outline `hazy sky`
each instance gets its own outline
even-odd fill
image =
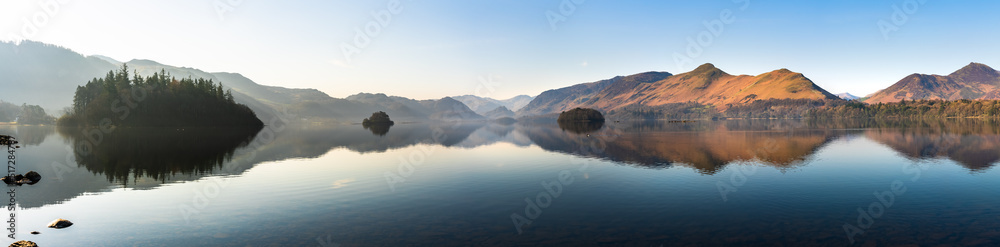
[[[686,72],[707,61],[732,74],[758,74],[782,68],[802,73],[832,93],[850,92],[862,96],[886,87],[912,73],[947,74],[973,61],[1000,67],[1000,52],[997,48],[1000,1],[879,0],[833,1],[717,0],[693,1],[524,0],[442,1],[338,0],[334,1],[186,0],[158,1],[114,0],[95,1],[57,0],[32,1],[2,0],[0,4],[0,40],[21,37],[66,47],[87,55],[102,54],[119,60],[150,59],[169,65],[198,68],[210,72],[238,72],[264,85],[319,89],[337,98],[361,92],[379,92],[422,99],[469,94],[505,99],[519,94],[536,95],[544,90],[648,71]],[[688,63],[676,63],[678,55],[691,59]],[[356,37],[367,29],[368,40]]]

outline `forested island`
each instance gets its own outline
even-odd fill
[[[57,123],[61,126],[85,126],[148,127],[186,126],[231,126],[262,127],[263,123],[250,108],[234,101],[231,91],[224,90],[221,83],[217,84],[211,80],[186,78],[178,80],[164,71],[145,77],[129,73],[127,64],[123,64],[120,70],[110,72],[103,78],[96,78],[89,81],[83,86],[77,86],[72,107]]]
[[[394,125],[394,121],[389,118],[388,114],[382,111],[379,111],[372,114],[369,118],[363,119],[362,124],[364,127],[376,125],[386,125],[390,126]]]
[[[562,123],[575,122],[604,122],[605,120],[604,116],[598,111],[594,109],[586,108],[575,108],[568,111],[565,111],[559,114],[557,121]]]
[[[382,111],[379,111],[372,114],[369,118],[365,118],[362,122],[362,126],[366,129],[370,130],[374,134],[379,136],[383,136],[387,134],[390,128],[390,127],[394,125],[394,121],[389,118],[388,114]]]

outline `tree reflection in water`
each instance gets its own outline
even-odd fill
[[[130,176],[134,179],[148,177],[164,182],[172,176],[179,174],[195,175],[209,173],[231,159],[237,148],[244,147],[251,143],[260,128],[218,128],[214,127],[182,128],[121,128],[105,133],[97,129],[66,128],[58,128],[59,133],[71,141],[76,159],[78,164],[93,172],[104,173],[109,181],[127,185]]]

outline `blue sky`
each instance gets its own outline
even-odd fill
[[[535,95],[549,89],[648,71],[686,72],[708,61],[731,74],[758,74],[782,68],[800,72],[831,93],[849,92],[862,96],[888,86],[911,73],[947,74],[973,61],[1000,67],[1000,49],[996,49],[1000,16],[993,13],[1000,3],[995,1],[886,0],[822,1],[711,0],[703,1],[551,1],[507,0],[461,1],[399,0],[396,8],[389,7],[395,0],[290,1],[226,0],[131,1],[121,0],[93,1],[60,0],[24,1],[0,1],[0,39],[25,38],[63,46],[87,55],[99,54],[125,61],[135,58],[155,60],[169,65],[199,68],[210,72],[238,72],[262,84],[300,88],[317,88],[337,98],[361,92],[378,92],[421,99],[470,94],[500,98],[524,94]],[[364,47],[355,45],[356,32],[368,26],[377,32]],[[384,26],[371,13],[388,13],[391,18]],[[890,23],[896,30],[883,35],[878,22]],[[688,53],[690,38],[697,43],[700,36],[699,53]],[[38,23],[36,32],[23,32],[26,22]],[[346,59],[345,44],[359,48]],[[678,67],[675,53],[691,59]],[[722,23],[722,31],[714,30],[704,23]],[[552,29],[549,12],[561,18]]]

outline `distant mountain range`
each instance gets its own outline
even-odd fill
[[[861,98],[861,97],[853,95],[849,93],[845,92],[846,93],[836,94],[837,98],[838,97],[845,100],[857,100]]]
[[[500,106],[493,110],[482,114],[484,116],[491,119],[496,119],[508,117],[513,117],[515,116],[515,112],[511,110],[504,106]]]
[[[866,103],[876,103],[897,102],[901,100],[935,99],[948,100],[971,99],[1000,100],[1000,73],[986,65],[978,63],[970,63],[970,64],[946,76],[921,74],[913,74],[906,77],[889,87],[877,92],[867,99]]]
[[[355,123],[377,111],[386,111],[394,121],[482,120],[509,117],[547,116],[578,107],[594,108],[606,112],[634,106],[647,107],[663,107],[678,103],[695,103],[725,109],[735,105],[770,99],[860,99],[848,93],[834,95],[815,84],[803,74],[784,69],[780,69],[758,75],[731,75],[711,64],[704,64],[692,71],[675,75],[667,72],[648,72],[575,85],[546,91],[535,97],[524,95],[502,100],[470,95],[455,96],[432,100],[419,100],[376,93],[360,93],[342,99],[332,97],[316,89],[298,89],[261,85],[240,74],[223,72],[211,73],[196,69],[171,66],[148,60],[127,61],[130,69],[144,75],[165,71],[175,78],[204,78],[222,82],[225,88],[231,89],[237,102],[248,105],[265,123],[280,110],[286,110],[301,121],[330,121]],[[122,62],[103,56],[84,56],[65,48],[32,41],[25,41],[18,44],[0,42],[0,100],[17,104],[40,105],[50,113],[71,105],[76,87],[95,77],[102,77],[112,70],[119,69]],[[937,99],[951,100],[964,99],[1000,99],[1000,72],[980,63],[973,63],[947,76],[918,74],[908,76],[891,86],[862,99],[867,103],[896,102],[900,100]]]
[[[480,114],[485,114],[488,112],[496,110],[500,107],[504,107],[509,110],[516,111],[526,105],[535,98],[527,95],[520,95],[509,99],[499,100],[486,97],[482,97],[471,95],[463,95],[461,96],[455,96],[451,97],[465,104],[474,111]]]
[[[117,66],[97,57],[86,57],[67,49],[38,42],[25,41],[17,45],[5,42],[0,42],[0,85],[0,99],[18,105],[25,103],[29,105],[40,105],[49,113],[71,105],[76,87],[96,77],[102,77],[111,70],[118,68]]]
[[[458,101],[448,97],[436,100],[415,100],[401,97],[361,93],[344,99],[334,98],[316,89],[294,89],[261,85],[237,73],[211,73],[196,69],[165,65],[149,60],[133,60],[127,62],[129,69],[143,75],[150,75],[164,71],[176,78],[203,78],[221,82],[226,89],[231,89],[235,100],[250,107],[266,123],[280,110],[285,109],[300,120],[314,121],[359,122],[375,111],[386,111],[395,121],[426,121],[481,120],[486,119]],[[9,102],[43,105],[49,112],[71,106],[76,87],[96,77],[102,77],[112,70],[119,69],[122,62],[103,56],[84,56],[65,48],[31,41],[25,41],[18,44],[0,42],[0,83],[4,90],[0,90],[0,99]]]
[[[557,113],[578,107],[585,107],[608,111],[631,105],[652,106],[660,106],[672,103],[693,102],[720,107],[724,107],[728,104],[748,103],[755,100],[772,99],[838,99],[838,97],[821,88],[800,73],[796,73],[785,69],[781,69],[755,76],[743,75],[735,76],[718,69],[712,64],[703,64],[691,72],[675,75],[664,72],[648,72],[589,83],[575,85],[570,87],[546,91],[516,113],[520,116],[541,115]]]

